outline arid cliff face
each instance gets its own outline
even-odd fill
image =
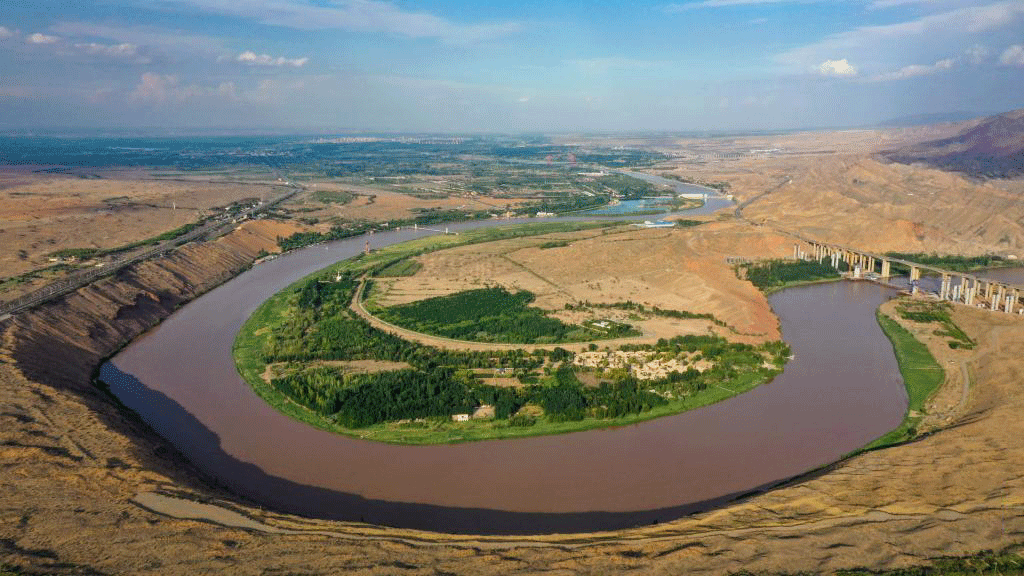
[[[0,461],[3,465],[0,534],[0,563],[79,573],[95,573],[65,559],[76,554],[77,546],[69,543],[88,533],[101,540],[113,534],[132,515],[124,500],[139,487],[155,481],[164,484],[170,482],[159,470],[185,479],[191,476],[188,465],[136,418],[91,384],[91,373],[100,361],[171,314],[176,307],[247,268],[260,250],[273,250],[280,224],[253,221],[218,241],[187,245],[164,257],[142,262],[66,296],[0,323],[3,344],[0,350]]]
[[[276,232],[283,226],[277,223],[258,221],[249,223],[215,242],[189,244],[163,257],[139,263],[87,286],[63,298],[18,315],[4,327],[4,343],[17,369],[30,379],[61,389],[80,391],[90,385],[89,375],[100,361],[165,318],[179,306],[232,277],[249,266],[261,250],[270,251],[276,249]]]

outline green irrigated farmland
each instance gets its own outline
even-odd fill
[[[528,305],[534,301],[534,295],[527,291],[512,293],[501,287],[488,287],[419,301],[378,311],[381,317],[397,325],[420,332],[461,340],[510,343],[553,343],[589,340],[600,336],[586,327],[569,325],[548,316],[541,310]],[[633,331],[628,327],[621,327],[615,334],[601,333],[602,338],[630,335]]]

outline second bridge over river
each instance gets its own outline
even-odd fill
[[[862,278],[889,283],[895,268],[908,271],[908,278],[911,292],[917,293],[922,273],[928,273],[941,278],[937,293],[938,299],[1010,313],[1024,314],[1024,306],[1021,301],[1024,296],[1024,287],[982,277],[978,275],[948,270],[907,260],[872,253],[835,244],[822,242],[792,235],[800,241],[794,245],[794,258],[808,260],[827,261],[838,270],[844,262],[852,278]]]

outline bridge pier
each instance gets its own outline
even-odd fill
[[[939,294],[940,300],[949,300],[950,286],[951,278],[949,274],[943,273],[941,283]]]
[[[998,310],[1001,304],[1001,300],[1003,299],[1003,290],[1002,286],[999,286],[997,291],[990,283],[990,291],[992,292],[992,296],[990,298],[990,309],[994,311]]]
[[[920,264],[906,260],[873,254],[834,244],[824,243],[796,236],[793,255],[795,260],[809,260],[813,258],[820,263],[827,263],[838,270],[843,263],[851,278],[869,278],[886,282],[893,276],[893,264],[908,267],[911,293],[916,294],[921,290],[919,284],[924,270],[942,276],[937,296],[941,300],[1003,312],[1024,314],[1024,286],[1010,285],[968,274]]]

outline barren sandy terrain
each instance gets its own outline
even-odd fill
[[[748,205],[742,215],[754,222],[799,232],[810,237],[859,247],[864,250],[977,254],[991,253],[1017,257],[1024,256],[1024,206],[1019,195],[987,183],[974,183],[960,175],[927,168],[883,163],[864,157],[834,157],[817,163],[814,167],[794,176],[785,184]]]
[[[320,228],[327,228],[334,219],[381,221],[396,219],[406,219],[416,216],[419,211],[436,208],[472,211],[489,210],[503,210],[523,204],[523,199],[498,199],[467,192],[457,193],[447,191],[440,185],[437,192],[426,192],[419,197],[403,190],[409,187],[389,184],[382,182],[374,186],[332,182],[315,182],[307,184],[307,190],[283,205],[286,209],[294,211],[294,217],[321,220]],[[351,193],[356,196],[348,203],[321,202],[315,197],[318,191]]]
[[[993,253],[1008,256],[1024,257],[1024,203],[1020,202],[1022,187],[1018,180],[977,181],[965,176],[917,165],[911,166],[891,163],[875,158],[877,153],[906,143],[952,135],[962,124],[880,131],[869,130],[809,133],[700,141],[710,152],[691,147],[657,169],[667,173],[704,182],[725,182],[741,207],[742,218],[798,233],[808,237],[858,247],[865,250],[965,254]],[[672,145],[664,148],[668,152],[675,150]]]
[[[738,279],[727,258],[782,258],[792,253],[792,242],[768,230],[743,224],[714,222],[693,228],[663,229],[629,228],[621,232],[605,234],[591,232],[520,239],[450,249],[416,257],[424,265],[414,276],[382,281],[380,304],[391,305],[496,284],[512,290],[529,290],[537,296],[534,304],[569,322],[577,323],[598,317],[637,324],[644,333],[644,342],[686,333],[715,331],[732,339],[743,339],[757,342],[779,338],[777,321],[762,294],[748,282]],[[565,305],[586,302],[598,304],[623,303],[627,300],[664,309],[712,314],[734,329],[729,331],[704,320],[684,320],[660,317],[630,321],[628,312],[602,309],[586,313],[565,310]],[[539,245],[554,239],[567,240],[569,246],[540,249]]]
[[[59,250],[78,248],[114,248],[149,238],[193,222],[212,213],[212,209],[246,198],[270,197],[279,193],[270,185],[205,182],[162,181],[143,178],[144,173],[129,175],[118,173],[116,178],[89,179],[73,176],[34,173],[28,170],[12,168],[0,171],[0,244],[5,248],[0,253],[0,280],[52,265],[49,255]],[[6,286],[8,292],[28,286]]]

